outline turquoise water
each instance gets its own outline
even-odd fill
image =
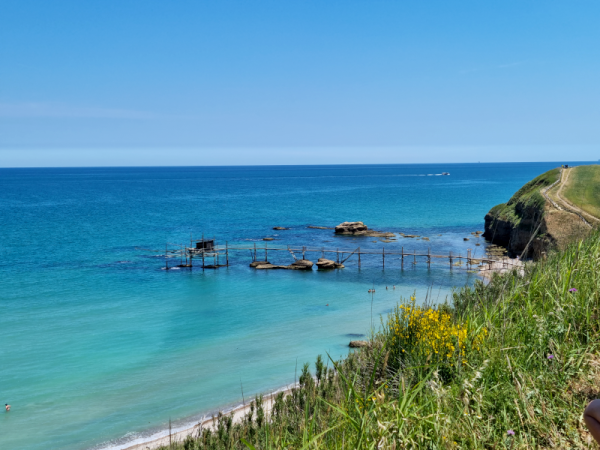
[[[441,266],[409,265],[402,271],[398,259],[387,258],[385,272],[378,257],[363,257],[360,271],[352,258],[344,270],[332,272],[256,271],[248,268],[250,253],[231,254],[229,268],[203,272],[200,268],[163,271],[165,242],[183,243],[204,233],[230,245],[263,245],[262,237],[276,237],[268,246],[304,245],[318,247],[422,250],[431,247],[433,253],[484,251],[463,239],[483,227],[483,217],[490,207],[506,200],[524,183],[557,163],[513,164],[166,168],[0,169],[0,402],[13,405],[10,413],[0,414],[0,433],[3,448],[36,449],[119,448],[128,442],[164,429],[169,418],[182,427],[216,408],[241,402],[241,383],[246,397],[294,382],[295,368],[319,355],[343,356],[353,335],[365,334],[401,298],[415,291],[421,300],[431,286],[433,300],[444,300],[453,287],[473,282],[475,275]],[[308,229],[307,225],[332,226],[347,220],[362,220],[371,228],[429,236],[430,242],[405,239],[385,244],[374,238],[334,238],[332,230]],[[293,261],[288,253],[270,254],[271,262],[287,264]],[[372,305],[367,289],[377,287]],[[273,231],[274,226],[291,227],[289,231]],[[428,175],[449,171],[450,177]]]

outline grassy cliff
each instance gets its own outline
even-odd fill
[[[508,251],[514,255],[520,255],[538,257],[544,255],[550,248],[565,248],[569,243],[586,237],[591,230],[590,226],[583,222],[576,213],[578,201],[571,205],[564,202],[557,192],[565,187],[560,179],[561,173],[559,168],[549,171],[537,177],[526,184],[512,196],[508,202],[493,207],[485,217],[485,231],[483,236],[493,243],[507,247]],[[544,195],[545,190],[552,201],[547,200]]]
[[[515,227],[519,227],[523,221],[527,212],[531,210],[538,211],[543,211],[545,206],[546,201],[541,192],[542,189],[550,186],[558,180],[560,175],[560,169],[556,168],[542,174],[537,177],[526,184],[513,195],[508,202],[494,206],[489,212],[494,218],[508,222]]]
[[[369,346],[337,362],[319,358],[312,373],[307,363],[299,377],[300,387],[287,397],[278,396],[271,415],[266,414],[260,397],[242,423],[232,423],[228,417],[218,417],[215,431],[204,430],[200,436],[172,446],[178,449],[294,449],[325,448],[329,449],[388,448],[396,449],[589,448],[590,439],[580,416],[589,399],[600,396],[600,235],[594,234],[585,241],[549,255],[547,259],[528,265],[521,276],[515,272],[494,276],[488,285],[479,282],[454,293],[454,304],[420,308],[412,299],[406,299],[382,321],[382,330],[373,335]]]

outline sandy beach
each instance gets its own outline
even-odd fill
[[[189,436],[197,436],[204,429],[212,429],[216,428],[217,421],[211,417],[203,417],[196,425],[180,430],[173,431],[169,436],[169,430],[164,430],[144,440],[143,438],[137,439],[133,444],[131,442],[117,447],[113,447],[114,450],[154,450],[163,446],[167,446],[171,443],[182,442]],[[247,413],[254,400],[252,400],[231,409],[222,411],[224,416],[231,416],[234,424],[240,422]],[[263,397],[263,405],[266,415],[269,415],[272,409],[275,397],[282,391],[286,397],[295,386],[293,384],[279,389],[270,394]],[[141,440],[142,442],[135,442]]]
[[[490,264],[481,264],[479,267],[479,275],[487,279],[491,278],[493,273],[505,273],[517,268],[522,275],[524,268],[524,262],[517,258],[502,257],[502,259],[494,262]]]

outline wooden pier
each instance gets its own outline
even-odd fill
[[[171,259],[179,256],[180,260],[178,267],[186,267],[193,268],[195,259],[202,261],[199,266],[203,269],[215,269],[229,266],[231,253],[239,255],[240,253],[249,254],[252,262],[259,261],[259,257],[264,254],[264,261],[268,261],[269,253],[278,252],[289,253],[295,261],[299,261],[299,254],[304,261],[307,254],[323,258],[327,256],[339,264],[343,264],[355,255],[360,269],[363,265],[365,256],[368,256],[371,263],[381,257],[381,267],[385,270],[386,260],[400,260],[400,268],[404,270],[405,262],[414,267],[421,262],[426,263],[428,270],[432,263],[448,264],[449,269],[464,268],[471,271],[474,266],[488,265],[490,271],[495,263],[501,263],[503,268],[520,265],[504,258],[498,259],[487,257],[474,257],[470,248],[466,255],[449,253],[445,254],[438,254],[432,253],[429,247],[427,252],[405,251],[403,246],[400,251],[390,251],[382,247],[381,251],[372,248],[366,249],[357,248],[353,249],[332,249],[309,247],[304,246],[300,247],[271,247],[265,242],[264,247],[258,247],[255,242],[252,246],[230,246],[226,241],[224,246],[217,246],[215,239],[203,239],[195,241],[190,238],[190,247],[181,244],[167,244],[166,253]],[[168,262],[169,258],[166,258],[166,269],[169,269]],[[212,264],[207,263],[212,260]]]

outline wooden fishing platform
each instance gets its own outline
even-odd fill
[[[259,261],[258,257],[264,255],[264,261],[268,261],[269,252],[288,252],[296,262],[300,259],[305,260],[307,253],[322,258],[329,256],[339,264],[343,264],[355,255],[359,269],[363,266],[363,257],[368,256],[369,263],[380,258],[382,269],[385,269],[386,259],[399,261],[403,270],[405,263],[415,267],[419,262],[425,263],[429,269],[432,263],[448,264],[450,269],[459,268],[464,264],[466,269],[470,270],[475,266],[479,267],[487,265],[491,271],[493,264],[500,263],[504,269],[519,266],[521,262],[515,263],[506,258],[496,259],[488,257],[473,257],[471,248],[467,250],[467,255],[453,254],[450,250],[449,254],[434,254],[429,247],[427,252],[407,251],[402,246],[400,251],[386,250],[384,246],[381,251],[372,248],[366,249],[357,248],[353,249],[332,249],[308,247],[304,246],[300,247],[271,247],[265,242],[264,247],[250,246],[229,246],[227,241],[222,246],[217,245],[215,239],[203,239],[199,240],[190,239],[189,248],[183,244],[167,244],[166,251],[167,256],[175,257],[179,256],[181,263],[176,267],[185,267],[192,268],[194,259],[200,259],[202,269],[216,269],[229,266],[230,256],[248,252],[252,262]],[[169,258],[166,258],[166,269],[169,269],[168,262]],[[212,260],[212,264],[208,264],[206,260]]]

